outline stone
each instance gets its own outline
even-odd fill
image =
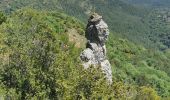
[[[105,61],[102,61],[100,65],[102,70],[106,75],[106,77],[111,84],[112,82],[112,71],[110,62],[107,60],[103,60]]]
[[[106,50],[105,42],[107,41],[109,35],[109,31],[108,26],[104,21],[102,17],[96,13],[95,13],[91,15],[88,21],[88,23],[86,29],[85,36],[87,40],[88,41],[86,45],[86,49],[81,53],[80,58],[82,62],[85,69],[87,69],[91,66],[100,66],[104,74],[105,72],[105,77],[106,77],[110,85],[112,82],[112,74],[111,65],[107,59],[106,54],[107,53]]]

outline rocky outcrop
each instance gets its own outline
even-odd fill
[[[101,16],[96,13],[95,13],[91,15],[88,21],[88,24],[87,24],[85,36],[87,40],[86,49],[81,53],[80,57],[83,63],[84,68],[86,69],[90,67],[91,66],[97,66],[101,67],[101,71],[102,70],[104,74],[105,72],[106,77],[110,84],[111,82],[112,84],[112,75],[111,66],[109,62],[106,58],[106,49],[105,42],[107,41],[109,34],[109,32],[107,24],[103,21],[102,16]]]

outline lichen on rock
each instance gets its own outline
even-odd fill
[[[109,62],[106,57],[106,48],[105,43],[107,40],[109,35],[109,31],[108,26],[104,21],[102,17],[103,16],[98,15],[97,13],[93,13],[90,17],[88,21],[88,23],[86,29],[85,36],[87,40],[86,49],[81,53],[80,57],[83,63],[84,68],[86,69],[90,67],[91,66],[100,66],[104,74],[105,72],[106,77],[110,84],[111,82],[112,84],[112,75],[111,66]]]

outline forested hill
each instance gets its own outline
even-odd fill
[[[142,46],[137,45],[125,39],[122,39],[112,34],[111,35],[107,44],[108,56],[112,66],[113,76],[113,85],[108,85],[104,76],[99,69],[95,69],[91,68],[86,71],[82,69],[79,59],[79,55],[81,51],[82,45],[85,45],[85,41],[81,41],[84,37],[84,25],[79,21],[60,12],[50,12],[33,10],[33,9],[24,8],[10,14],[10,16],[5,16],[1,13],[0,38],[0,94],[2,97],[19,99],[68,99],[102,99],[100,98],[109,99],[113,99],[144,100],[142,99],[151,100],[160,100],[160,98],[167,99],[170,97],[170,70],[168,66],[170,66],[170,54],[168,50],[166,53],[146,49]],[[76,43],[82,43],[77,45]]]
[[[169,7],[170,5],[170,1],[168,0],[123,0],[121,1],[125,1],[125,2],[137,5],[141,5],[147,7],[152,7],[150,8],[155,7]]]
[[[169,44],[167,34],[168,36],[168,16],[163,16],[168,14],[164,11],[156,10],[149,11],[139,7],[135,7],[120,1],[121,0],[93,0],[95,1],[87,0],[54,0],[41,0],[1,0],[0,5],[0,9],[4,12],[0,12],[0,97],[7,99],[26,100],[35,99],[70,100],[91,100],[95,99],[112,100],[170,100],[170,51],[167,47]],[[107,45],[107,56],[112,66],[113,84],[109,85],[108,84],[103,74],[100,70],[100,68],[89,68],[87,71],[82,68],[79,56],[86,42],[84,35],[85,26],[88,19],[88,12],[91,10],[95,10],[101,14],[109,25],[111,31]],[[156,47],[166,48],[162,51],[147,48]]]
[[[86,23],[86,19],[88,18],[89,14],[91,11],[95,11],[101,14],[109,25],[110,28],[112,32],[116,33],[115,36],[120,36],[140,45],[141,44],[148,48],[152,48],[156,49],[165,50],[169,48],[169,44],[168,46],[169,40],[165,37],[170,33],[167,31],[163,31],[165,30],[163,29],[168,30],[169,26],[170,25],[164,22],[164,17],[162,18],[158,18],[156,17],[161,15],[157,14],[156,15],[154,10],[149,8],[144,8],[144,6],[134,6],[130,3],[124,3],[127,1],[119,0],[63,0],[49,0],[51,1],[45,0],[3,0],[0,2],[0,6],[1,10],[8,14],[9,14],[14,11],[23,7],[34,8],[32,9],[51,11],[61,11],[71,16],[73,16]],[[162,30],[158,32],[157,31],[157,30]]]
[[[109,25],[111,30],[116,33],[118,33],[115,35],[123,36],[121,37],[126,38],[136,43],[145,45],[147,47],[155,47],[156,43],[150,41],[147,34],[149,33],[149,26],[143,21],[142,20],[144,16],[148,13],[147,9],[142,8],[134,7],[119,0],[63,0],[49,0],[51,1],[43,0],[45,1],[39,0],[3,0],[0,5],[1,9],[7,13],[11,13],[10,12],[23,7],[35,8],[36,9],[51,11],[56,11],[58,10],[63,11],[69,15],[73,16],[85,22],[89,15],[90,11],[95,11],[101,14]]]

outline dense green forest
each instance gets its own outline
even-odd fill
[[[2,11],[0,14],[0,98],[8,99],[25,100],[35,99],[41,100],[45,99],[60,100],[135,100],[170,100],[170,54],[168,38],[169,27],[168,16],[168,9],[150,9],[146,10],[142,7],[136,8],[132,5],[130,5],[118,0],[95,0],[91,1],[87,0],[80,1],[74,0],[51,0],[51,2],[44,0],[43,1],[39,0],[4,0],[0,2],[0,8]],[[113,84],[109,85],[108,84],[103,74],[99,68],[89,68],[88,70],[84,70],[81,64],[79,57],[80,53],[84,47],[85,43],[84,34],[85,26],[87,22],[88,15],[87,13],[92,10],[101,13],[108,23],[111,30],[111,34],[107,43],[108,60],[111,62],[113,75]],[[70,39],[74,37],[74,42]]]
[[[169,34],[163,30],[161,30],[170,25],[166,25],[167,23],[160,21],[164,19],[164,18],[157,20],[159,15],[162,11],[161,9],[156,9],[157,13],[155,13],[155,9],[153,8],[146,8],[143,6],[136,6],[123,2],[123,0],[63,0],[53,0],[49,1],[45,0],[3,0],[5,1],[1,1],[0,6],[1,10],[6,13],[9,14],[14,11],[23,7],[27,7],[40,10],[53,11],[60,11],[77,18],[85,23],[87,23],[86,19],[88,18],[90,12],[96,11],[97,12],[101,14],[109,25],[110,28],[113,33],[117,33],[115,35],[120,37],[125,38],[133,42],[138,44],[143,45],[147,48],[157,49],[164,50],[168,48],[167,44],[166,42],[169,40],[164,38],[166,37],[156,36],[155,37],[155,33],[160,34],[164,33]],[[149,4],[149,3],[142,0],[141,2]],[[154,31],[155,29],[159,30],[159,33]],[[164,3],[168,4],[169,3],[161,1]],[[164,25],[165,27],[161,26]]]
[[[7,13],[11,13],[11,12],[26,6],[30,8],[32,8],[42,10],[53,11],[57,11],[59,10],[64,12],[71,16],[73,16],[79,19],[85,23],[86,23],[86,19],[88,18],[89,14],[90,11],[94,11],[98,12],[104,17],[110,28],[115,33],[117,34],[114,34],[123,37],[121,38],[126,38],[136,43],[145,45],[147,47],[155,47],[156,43],[155,45],[152,41],[150,41],[147,35],[149,32],[149,27],[147,24],[142,21],[143,17],[148,13],[147,9],[140,7],[139,8],[125,3],[119,0],[65,0],[63,3],[63,0],[51,0],[50,2],[46,0],[40,1],[42,0],[14,0],[16,1],[10,0],[5,1],[7,2],[1,2],[0,6],[3,11]]]
[[[170,1],[168,0],[121,0],[126,2],[132,4],[134,4],[139,6],[140,5],[147,7],[152,7],[150,8],[155,7],[169,7]]]

